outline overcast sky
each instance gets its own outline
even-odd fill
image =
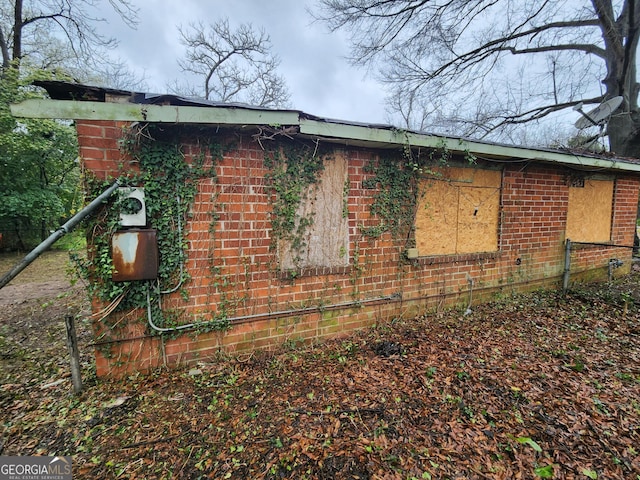
[[[386,123],[384,108],[384,93],[378,83],[364,70],[352,68],[344,57],[348,54],[348,45],[343,34],[329,33],[322,24],[315,23],[305,8],[314,4],[312,0],[133,0],[139,9],[139,24],[136,31],[126,27],[113,11],[105,10],[101,12],[108,21],[107,33],[121,42],[114,55],[127,62],[130,68],[144,77],[148,92],[165,93],[172,82],[184,78],[176,61],[185,51],[179,41],[177,25],[185,26],[194,21],[212,23],[221,18],[228,18],[232,26],[250,22],[256,29],[263,27],[272,39],[272,51],[282,59],[279,72],[285,78],[291,93],[291,107],[318,116],[373,123]]]

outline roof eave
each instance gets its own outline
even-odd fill
[[[619,159],[608,159],[561,152],[503,145],[499,145],[458,138],[415,133],[399,129],[390,129],[372,128],[355,125],[328,123],[311,120],[300,120],[300,133],[308,135],[339,139],[351,145],[406,146],[430,148],[444,148],[451,152],[466,153],[491,161],[491,159],[513,159],[569,165],[578,168],[622,170],[632,172],[640,172],[640,164],[625,162]]]
[[[299,112],[285,110],[260,110],[231,107],[208,107],[142,104],[130,103],[111,103],[87,101],[36,99],[29,99],[17,104],[10,105],[12,114],[17,117],[80,120],[109,120],[113,121],[188,124],[247,125],[269,125],[298,124]]]
[[[89,101],[31,99],[11,106],[12,114],[17,117],[80,120],[111,120],[116,121],[185,124],[202,124],[235,127],[266,125],[277,127],[297,126],[301,135],[328,139],[346,145],[382,148],[392,148],[409,145],[414,147],[443,148],[455,153],[468,153],[488,160],[510,159],[561,164],[577,168],[613,170],[640,173],[640,164],[625,162],[621,160],[587,156],[575,154],[487,143],[464,139],[412,132],[405,130],[375,126],[359,125],[336,121],[329,122],[310,118],[297,111],[287,110],[247,109],[235,107],[210,107],[97,102]]]

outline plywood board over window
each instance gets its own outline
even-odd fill
[[[566,238],[578,242],[609,242],[611,237],[611,227],[613,203],[614,180],[603,180],[585,179],[583,186],[569,186],[568,207],[566,230]]]
[[[454,167],[440,168],[434,176],[423,179],[421,185],[422,196],[419,201],[416,217],[416,246],[421,256],[432,255],[457,254],[496,251],[498,247],[498,229],[501,181],[501,171]]]
[[[348,265],[348,220],[345,210],[345,182],[347,181],[348,169],[347,161],[342,154],[337,153],[324,162],[324,169],[321,174],[318,183],[310,186],[296,213],[298,219],[302,218],[311,219],[312,223],[304,229],[302,248],[294,248],[291,241],[283,240],[279,242],[279,257],[281,271],[315,267],[343,267]]]

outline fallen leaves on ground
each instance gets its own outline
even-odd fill
[[[455,309],[409,320],[387,322],[350,336],[311,346],[291,345],[276,352],[231,358],[225,357],[184,370],[156,372],[115,381],[90,379],[84,393],[78,397],[69,394],[70,382],[39,388],[64,376],[66,353],[61,346],[58,360],[34,358],[30,352],[22,370],[15,353],[9,353],[12,369],[0,389],[1,432],[0,449],[3,455],[73,455],[74,478],[359,479],[587,479],[640,479],[640,292],[637,274],[611,284],[579,286],[566,295],[551,291],[504,297],[486,305],[474,306],[469,316]],[[9,352],[21,351],[16,331],[3,321],[4,341]],[[43,375],[41,365],[50,365]]]

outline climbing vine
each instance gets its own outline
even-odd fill
[[[363,181],[363,188],[377,190],[370,208],[371,215],[380,220],[376,225],[368,226],[361,226],[362,233],[371,238],[377,238],[386,232],[390,232],[395,239],[405,241],[404,247],[412,246],[415,217],[419,198],[425,192],[420,192],[420,177],[426,175],[436,177],[442,174],[435,168],[448,165],[453,156],[444,143],[437,148],[433,149],[419,149],[411,146],[408,142],[404,144],[400,154],[383,156],[366,164],[364,168],[364,172],[372,175]],[[474,158],[467,158],[471,163]]]
[[[186,258],[185,226],[188,213],[197,193],[197,181],[202,178],[216,178],[216,162],[222,158],[223,148],[217,143],[207,143],[205,148],[189,162],[180,147],[182,130],[160,130],[156,125],[146,125],[133,128],[126,133],[120,145],[123,152],[137,168],[120,167],[121,171],[132,170],[120,179],[121,184],[128,186],[143,186],[148,226],[156,230],[159,259],[158,278],[159,290],[180,291],[186,299],[187,293],[179,288],[188,276],[184,265]],[[111,256],[111,237],[120,227],[119,212],[128,210],[128,198],[115,196],[88,225],[89,259],[73,258],[78,274],[87,280],[89,294],[109,307],[109,312],[147,307],[148,283],[139,281],[114,282],[112,278],[114,268]],[[88,178],[87,182],[91,196],[99,194],[109,182]],[[163,325],[177,322],[171,313],[166,311],[162,315]],[[103,325],[108,331],[116,325],[107,325],[104,320]],[[157,290],[151,294],[157,299]],[[155,310],[153,315],[161,315]]]
[[[328,156],[318,151],[317,145],[312,146],[301,144],[287,144],[283,147],[265,152],[265,165],[269,171],[265,177],[272,196],[272,211],[271,215],[272,233],[274,239],[288,241],[295,258],[306,248],[305,235],[306,230],[313,222],[313,213],[301,217],[298,213],[299,207],[307,197],[310,187],[317,184],[324,169],[324,161]],[[276,246],[278,242],[272,242],[272,249]]]
[[[369,189],[377,189],[370,210],[371,214],[380,220],[378,224],[361,228],[362,232],[367,236],[374,238],[380,237],[384,232],[390,232],[396,237],[411,228],[413,224],[415,207],[417,202],[416,171],[404,162],[402,157],[385,156],[380,158],[375,162],[371,161],[364,168],[365,173],[374,174],[369,178],[363,181],[363,187]]]

